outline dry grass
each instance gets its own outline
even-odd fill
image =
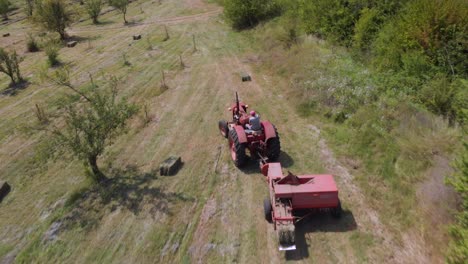
[[[81,40],[75,48],[63,48],[60,52],[61,61],[71,69],[73,85],[83,86],[91,73],[96,80],[111,74],[121,79],[120,94],[145,107],[152,117],[144,127],[138,119],[132,120],[129,132],[118,139],[99,161],[113,181],[108,187],[100,190],[89,186],[80,163],[72,160],[43,161],[45,140],[41,132],[26,135],[19,129],[22,125],[35,122],[34,105],[38,104],[52,117],[58,114],[57,100],[67,91],[41,80],[40,72],[51,73],[44,69],[46,58],[44,52],[24,53],[30,25],[24,20],[1,28],[0,33],[11,32],[12,36],[1,41],[9,49],[16,48],[26,59],[21,65],[22,71],[32,84],[14,96],[0,96],[0,177],[12,185],[12,191],[0,205],[0,260],[15,258],[20,262],[62,262],[187,263],[264,262],[277,263],[292,259],[302,262],[383,262],[402,248],[389,246],[392,241],[382,245],[379,235],[372,237],[379,230],[364,209],[352,201],[359,201],[363,193],[355,193],[354,183],[337,176],[345,209],[350,212],[342,222],[319,217],[303,229],[301,249],[292,256],[278,252],[275,231],[262,217],[262,201],[267,193],[266,185],[255,164],[243,170],[236,169],[230,160],[225,141],[220,137],[216,126],[218,119],[229,118],[225,108],[231,103],[235,90],[266,119],[278,126],[284,152],[280,160],[288,170],[299,173],[324,173],[330,170],[320,159],[325,150],[308,126],[319,121],[301,118],[296,112],[296,106],[288,100],[289,80],[267,69],[259,70],[248,65],[252,54],[250,35],[232,32],[218,16],[220,7],[198,1],[178,0],[174,1],[135,1],[130,6],[128,17],[136,22],[130,26],[122,26],[121,15],[116,12],[107,12],[100,19],[102,25],[94,26],[89,19],[75,24],[68,32]],[[181,155],[184,167],[173,177],[159,177],[153,173],[162,161],[172,154]],[[326,62],[333,52],[319,43],[310,43],[315,47],[308,56],[315,57],[314,63]],[[292,58],[278,52],[276,59],[287,61],[294,71],[303,72],[299,64],[292,64],[293,60],[307,60],[298,53]],[[254,82],[241,83],[239,72],[253,72]],[[160,90],[161,71],[165,72],[167,90]],[[140,34],[151,41],[151,50],[146,40],[132,41],[134,34]],[[3,74],[0,78],[0,87],[6,87],[8,81]],[[164,23],[170,31],[170,38],[165,42]],[[408,154],[427,151],[408,147]],[[192,35],[196,35],[197,52],[193,51]],[[130,65],[123,66],[121,54],[125,54]],[[180,67],[180,54],[186,67]]]

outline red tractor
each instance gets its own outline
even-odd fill
[[[242,167],[247,161],[246,149],[248,149],[251,157],[254,158],[258,158],[265,163],[269,160],[274,161],[278,159],[281,151],[279,137],[275,127],[268,121],[261,121],[261,130],[256,131],[248,129],[249,120],[250,116],[246,113],[249,106],[239,101],[237,91],[236,93],[236,100],[228,110],[232,112],[232,121],[229,122],[224,120],[219,121],[219,128],[221,135],[229,140],[230,151],[232,159],[237,167]]]

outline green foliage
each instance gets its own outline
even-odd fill
[[[109,5],[119,10],[123,15],[124,23],[127,24],[128,22],[126,19],[126,15],[128,6],[129,4],[129,0],[109,0]]]
[[[65,97],[63,101],[63,105],[65,126],[60,128],[54,127],[52,131],[54,137],[63,149],[70,152],[74,156],[82,161],[88,166],[92,173],[90,175],[96,182],[101,183],[107,179],[99,169],[97,163],[98,158],[117,136],[124,132],[127,121],[137,112],[137,107],[133,104],[127,103],[126,99],[118,99],[117,81],[114,77],[109,80],[106,86],[102,88],[95,84],[92,78],[90,86],[87,89],[81,90],[76,89],[70,84],[68,71],[65,68],[56,73],[56,81],[71,89],[74,93]],[[76,102],[77,95],[85,100]]]
[[[358,18],[359,14],[359,10],[355,3],[353,2],[342,0],[319,0],[315,1],[303,1],[303,22],[307,33],[312,33],[326,38],[332,41],[349,46],[351,43],[354,23]]]
[[[42,25],[46,30],[57,32],[62,40],[66,38],[65,28],[71,24],[71,15],[64,0],[43,0],[36,3],[36,7],[34,15],[36,21]]]
[[[58,58],[60,47],[61,43],[59,42],[61,41],[51,38],[45,43],[44,48],[44,49],[48,59],[49,66],[54,67],[52,66],[57,66],[60,62]]]
[[[447,77],[441,74],[439,74],[423,86],[421,92],[419,93],[421,101],[429,109],[433,112],[448,118],[451,124],[454,124],[457,118],[460,123],[464,123],[467,117],[463,115],[463,111],[467,109],[468,103],[467,95],[468,87],[466,82],[459,79],[452,81]]]
[[[28,17],[29,17],[33,15],[34,8],[37,0],[24,0],[24,1],[26,5],[26,6],[25,10]]]
[[[256,25],[263,20],[273,17],[281,13],[280,7],[275,0],[224,0],[224,12],[226,16],[231,22],[234,28],[239,29],[243,29],[252,27]]]
[[[35,52],[39,51],[39,46],[36,40],[32,34],[29,34],[28,37],[26,45],[27,45],[27,51],[31,52]]]
[[[86,10],[88,14],[92,20],[94,24],[98,24],[99,23],[98,18],[102,9],[103,4],[102,1],[103,0],[86,0],[84,3]]]
[[[415,0],[409,2],[403,9],[400,15],[396,16],[392,21],[385,25],[385,29],[380,32],[378,37],[374,46],[375,52],[375,63],[382,69],[393,69],[398,70],[404,66],[406,60],[417,57],[418,62],[413,60],[412,67],[432,65],[438,68],[438,70],[446,74],[466,76],[468,67],[467,39],[468,21],[468,9],[465,1],[461,0],[438,1],[424,0]]]
[[[23,81],[23,79],[20,72],[19,64],[22,60],[22,58],[17,55],[16,51],[11,52],[11,53],[1,48],[0,49],[0,72],[4,73],[10,77],[11,81],[11,85],[15,85]]]
[[[8,13],[11,7],[11,2],[8,0],[0,0],[0,15],[2,15],[4,20],[8,20]]]
[[[376,34],[380,28],[382,21],[382,17],[379,10],[375,8],[365,8],[360,11],[360,15],[359,19],[356,23],[354,29],[353,46],[359,50],[363,51],[367,51],[370,47],[370,45],[375,37]]]
[[[452,185],[461,197],[462,203],[460,211],[457,216],[457,223],[450,227],[450,234],[452,238],[447,255],[447,262],[455,264],[461,263],[465,263],[468,258],[468,142],[464,142],[464,148],[463,153],[457,163],[457,172],[451,177],[447,179],[448,183]]]

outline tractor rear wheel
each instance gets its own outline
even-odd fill
[[[342,210],[341,203],[339,200],[338,203],[337,207],[331,209],[331,215],[335,218],[340,218],[342,213]]]
[[[272,161],[276,161],[279,158],[281,150],[279,134],[278,133],[276,127],[274,127],[276,135],[276,137],[274,138],[270,138],[267,142],[266,152],[268,159]]]
[[[272,207],[271,202],[269,198],[265,198],[267,199],[264,199],[264,203],[263,204],[264,208],[264,212],[265,220],[269,222],[270,224],[272,221]]]
[[[232,129],[229,133],[229,148],[230,146],[231,157],[237,167],[240,167],[244,165],[246,161],[246,154],[245,150],[246,146],[243,144],[239,142],[239,139],[237,133],[235,129]]]
[[[221,120],[218,122],[218,126],[221,134],[224,138],[228,138],[228,136],[229,130],[227,121],[223,120]]]

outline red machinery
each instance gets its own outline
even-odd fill
[[[231,156],[236,166],[241,167],[246,161],[245,151],[248,147],[251,156],[260,158],[260,170],[266,177],[268,183],[270,196],[264,202],[264,211],[266,220],[273,223],[279,238],[280,250],[295,250],[295,224],[306,216],[298,216],[303,212],[307,213],[319,210],[329,211],[335,217],[340,217],[342,209],[336,184],[332,175],[295,175],[291,173],[285,176],[280,163],[268,163],[269,159],[275,161],[280,155],[280,144],[279,137],[274,126],[268,121],[261,122],[262,131],[249,131],[245,126],[249,121],[247,110],[248,106],[240,102],[236,92],[236,102],[228,109],[232,112],[233,118],[232,122],[219,121],[219,128],[222,136],[229,139]]]
[[[249,116],[247,112],[248,105],[245,104],[239,101],[237,92],[236,95],[236,101],[229,109],[232,113],[232,121],[228,122],[223,120],[218,122],[221,135],[229,140],[229,145],[232,159],[236,166],[240,167],[244,165],[247,160],[246,149],[248,149],[252,157],[259,157],[262,161],[270,160],[274,161],[280,156],[280,141],[275,127],[268,121],[261,121],[262,130],[254,131],[246,129],[246,126],[249,122]]]
[[[290,173],[284,177],[280,163],[266,163],[261,168],[262,172],[267,178],[270,193],[269,198],[265,199],[264,206],[265,219],[270,222],[273,222],[275,230],[277,230],[279,239],[280,250],[295,250],[295,224],[306,216],[299,217],[295,214],[300,211],[304,212],[319,210],[327,210],[335,217],[340,217],[342,209],[340,201],[338,197],[338,190],[336,184],[332,175],[294,175]]]

